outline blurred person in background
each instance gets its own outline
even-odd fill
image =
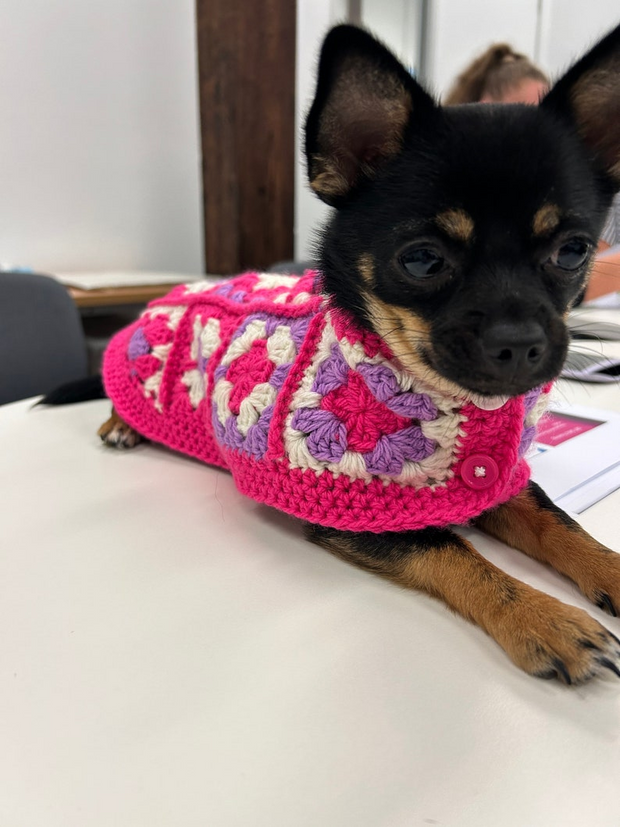
[[[514,51],[508,44],[498,43],[490,46],[483,54],[478,57],[458,76],[444,100],[445,105],[481,102],[526,103],[537,104],[549,87],[549,78],[525,56]]]

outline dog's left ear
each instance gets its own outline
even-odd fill
[[[571,120],[587,147],[593,154],[597,162],[610,178],[616,190],[620,189],[620,26],[618,26],[570,69],[554,86],[541,102],[541,106]]]
[[[324,41],[321,53],[316,94],[306,122],[306,151],[310,184],[319,197],[330,205],[339,206],[359,181],[372,176],[381,165],[400,151],[406,130],[410,124],[436,108],[434,101],[415,81],[393,54],[365,31],[354,26],[342,25],[331,30]]]

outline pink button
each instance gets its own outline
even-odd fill
[[[494,459],[486,455],[481,454],[468,456],[462,463],[460,473],[462,478],[466,485],[473,489],[484,489],[492,485],[497,479],[499,475],[499,471],[498,466]]]

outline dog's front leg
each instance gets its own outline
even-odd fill
[[[620,614],[620,556],[594,539],[571,518],[554,504],[536,483],[530,482],[527,488],[508,502],[485,513],[476,520],[476,525],[482,530],[536,559],[549,565],[572,580],[591,601],[614,616]]]
[[[433,529],[395,534],[352,533],[316,526],[307,526],[309,539],[350,562],[388,578],[403,586],[421,590],[444,601],[450,608],[480,626],[498,642],[516,664],[530,674],[543,677],[558,677],[568,683],[578,683],[593,677],[606,668],[620,674],[620,641],[582,610],[568,606],[504,573],[479,554],[470,543],[448,529]]]

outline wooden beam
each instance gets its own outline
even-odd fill
[[[296,3],[290,0],[196,0],[202,149],[205,255],[208,272],[220,274],[236,273],[248,268],[265,268],[276,261],[293,257],[295,70]]]

